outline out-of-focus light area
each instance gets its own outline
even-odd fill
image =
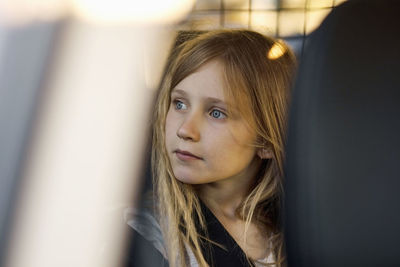
[[[22,24],[34,21],[53,21],[69,15],[77,17],[81,19],[99,23],[130,23],[134,22],[139,23],[166,23],[177,22],[191,11],[194,4],[194,0],[154,0],[150,1],[128,0],[116,0],[112,1],[108,0],[0,0],[0,19],[2,23],[17,24]]]
[[[244,28],[256,31],[266,35],[273,36],[285,40],[294,50],[298,54],[300,54],[304,43],[304,39],[318,27],[331,10],[347,0],[222,0],[197,0],[193,10],[187,18],[186,23],[180,25],[179,29],[183,30],[200,31],[222,28]]]
[[[169,51],[174,39],[174,25],[186,18],[194,4],[192,0],[144,1],[102,1],[76,0],[54,1],[2,0],[0,6],[0,51],[0,105],[1,115],[0,150],[1,203],[0,210],[0,266],[14,267],[121,266],[127,240],[126,225],[123,219],[123,209],[134,205],[138,202],[137,194],[143,179],[142,170],[147,158],[146,145],[148,141],[152,103]]]
[[[69,11],[69,2],[66,0],[0,0],[0,23],[8,25],[18,25],[30,23],[36,21],[53,21],[61,18],[67,15]]]
[[[73,13],[81,18],[95,21],[110,22],[133,22],[131,21],[142,23],[150,22],[157,23],[167,23],[173,21],[177,21],[191,11],[194,1],[160,0],[147,1],[133,0],[116,0],[112,1],[108,0],[71,0],[72,2]]]
[[[308,34],[317,28],[329,12],[336,6],[347,0],[246,0],[226,0],[222,1],[206,0],[197,0],[194,10],[188,19],[188,23],[183,27],[199,30],[206,30],[220,27],[231,28],[248,28],[268,35],[272,35],[280,37],[292,37],[298,35]]]

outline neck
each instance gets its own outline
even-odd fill
[[[237,175],[220,181],[205,184],[197,185],[195,187],[199,197],[214,214],[216,214],[233,219],[236,218],[236,210],[248,195],[254,186],[257,172],[261,163],[257,157],[246,169]]]

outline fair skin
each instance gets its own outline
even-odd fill
[[[212,60],[184,79],[171,92],[171,103],[166,120],[166,146],[175,177],[183,183],[194,184],[199,196],[250,258],[261,259],[267,256],[267,237],[264,229],[260,229],[254,224],[250,224],[247,234],[247,240],[245,244],[243,233],[245,222],[237,217],[235,213],[239,205],[244,199],[254,184],[254,179],[260,163],[260,158],[269,158],[273,155],[268,151],[258,150],[252,145],[256,139],[256,135],[236,109],[234,105],[225,99],[221,75],[222,67],[220,61]]]

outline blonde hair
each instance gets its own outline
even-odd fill
[[[255,186],[237,210],[237,216],[246,221],[245,234],[251,221],[268,228],[273,251],[276,258],[276,264],[280,266],[284,262],[283,243],[280,221],[280,203],[282,195],[282,187],[286,118],[286,112],[290,87],[295,65],[295,59],[289,48],[282,42],[248,30],[218,30],[200,34],[178,45],[173,52],[156,101],[153,126],[152,166],[158,215],[166,242],[170,266],[186,266],[185,246],[189,246],[201,266],[209,266],[202,252],[202,243],[208,238],[200,233],[207,233],[199,200],[192,185],[180,182],[174,176],[165,146],[165,122],[171,99],[170,95],[173,88],[181,81],[211,60],[217,60],[222,63],[223,71],[224,88],[226,95],[234,100],[241,113],[255,131],[257,135],[256,147],[270,149],[274,155],[272,159],[262,161]]]

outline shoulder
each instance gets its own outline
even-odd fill
[[[166,250],[162,233],[160,225],[154,213],[152,206],[145,203],[142,208],[126,208],[124,211],[124,219],[127,225],[148,242],[158,251],[166,258]]]
[[[135,241],[133,245],[130,249],[130,266],[164,266],[159,264],[155,264],[151,265],[150,262],[159,261],[161,260],[156,257],[150,258],[151,252],[148,252],[155,249],[162,257],[162,264],[167,264],[167,252],[166,245],[164,241],[160,225],[152,209],[147,204],[146,208],[126,208],[124,211],[124,219],[126,223],[133,232]],[[186,252],[185,250],[187,264],[191,267],[199,267],[197,260],[189,245],[185,244]],[[136,262],[132,264],[131,262]]]

